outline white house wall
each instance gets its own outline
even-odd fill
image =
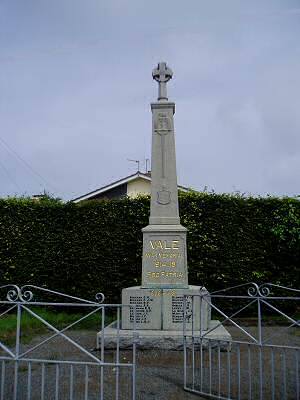
[[[151,192],[151,183],[150,181],[146,181],[145,179],[138,178],[134,180],[127,183],[127,195],[130,197],[136,197],[137,195],[144,194],[150,194]]]

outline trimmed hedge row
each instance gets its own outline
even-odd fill
[[[91,299],[98,290],[104,292],[108,302],[119,302],[121,288],[140,284],[141,272],[142,238],[141,229],[148,224],[149,208],[149,197],[141,197],[134,199],[129,199],[88,202],[78,205],[72,203],[62,204],[56,201],[46,200],[37,203],[27,199],[0,200],[0,267],[1,285],[9,283],[37,285]],[[299,265],[300,261],[300,201],[289,198],[246,198],[236,195],[222,195],[192,192],[187,194],[180,194],[180,205],[181,223],[188,228],[188,259],[190,284],[204,284],[210,291],[250,281],[263,282],[267,281],[293,287],[300,287]]]

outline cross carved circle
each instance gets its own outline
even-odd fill
[[[157,81],[158,82],[167,82],[172,78],[173,74],[172,70],[168,67],[167,66],[165,62],[161,62],[157,65],[159,66],[153,70],[152,75],[153,79]]]

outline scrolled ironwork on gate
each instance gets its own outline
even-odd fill
[[[300,395],[300,331],[299,303],[300,297],[300,290],[290,288],[270,283],[258,285],[254,283],[248,283],[217,291],[192,296],[192,305],[200,299],[200,304],[206,303],[210,308],[212,315],[212,321],[206,330],[201,329],[197,331],[193,328],[188,331],[184,323],[184,386],[186,390],[207,398],[218,399],[280,400],[299,399]]]
[[[15,285],[0,286],[0,343],[0,400],[68,399],[72,400],[79,399],[89,400],[96,399],[135,399],[135,384],[136,340],[132,339],[132,347],[125,352],[121,351],[119,334],[120,326],[121,307],[134,307],[118,304],[104,304],[104,297],[103,293],[97,293],[93,301],[32,285],[19,286]],[[53,322],[49,322],[44,311],[49,309],[59,316],[61,311],[71,314],[76,310],[76,314],[71,323],[64,323],[58,328]],[[104,330],[107,320],[116,319],[117,332],[115,340],[115,348],[106,349]],[[34,325],[39,324],[44,329],[28,339],[23,335],[29,318]],[[75,328],[89,321],[93,318],[93,329],[77,330]],[[7,334],[7,324],[15,322],[15,329],[10,329],[10,338]],[[100,330],[99,349],[96,348],[96,335]]]

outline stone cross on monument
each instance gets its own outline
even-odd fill
[[[172,69],[168,68],[165,62],[160,62],[157,68],[153,69],[152,74],[153,79],[154,79],[159,83],[158,94],[158,99],[159,101],[164,100],[168,101],[166,83],[172,78],[173,74]]]

